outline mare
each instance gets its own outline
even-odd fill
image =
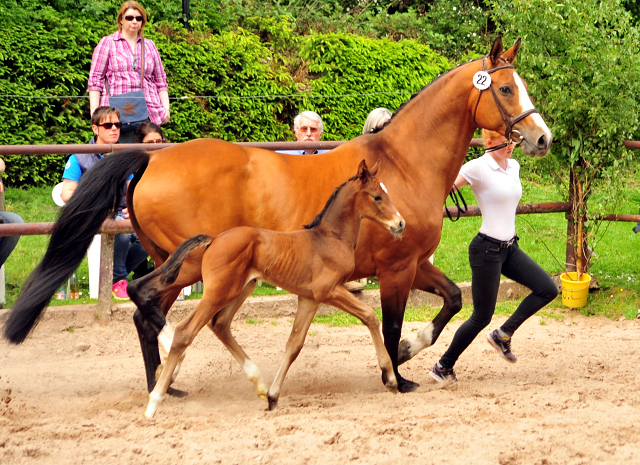
[[[62,211],[43,261],[32,272],[9,316],[4,328],[5,337],[13,343],[21,343],[33,328],[53,293],[80,263],[94,234],[114,207],[118,193],[112,185],[123,182],[130,173],[136,172],[127,194],[130,218],[139,238],[156,263],[161,264],[184,241],[197,234],[215,235],[241,225],[290,232],[309,222],[339,182],[350,178],[352,167],[364,158],[370,166],[379,159],[381,164],[380,180],[387,186],[408,225],[401,241],[397,241],[365,219],[355,253],[355,268],[350,279],[378,276],[380,286],[384,343],[391,358],[400,392],[415,390],[417,384],[400,376],[398,366],[435,342],[446,324],[462,307],[459,288],[428,260],[440,242],[444,202],[464,161],[469,142],[478,126],[496,131],[519,143],[525,155],[545,156],[553,139],[547,126],[532,104],[525,85],[513,65],[520,47],[520,40],[504,52],[501,38],[496,39],[486,57],[456,67],[439,77],[402,105],[381,131],[354,139],[325,154],[304,156],[287,155],[217,140],[195,140],[151,153],[139,151],[110,154],[83,176],[75,195]],[[182,288],[202,279],[196,251],[183,266],[175,282],[146,296],[159,302],[160,312],[145,313],[139,308],[133,316],[142,346],[149,392],[154,388],[156,368],[161,364],[157,338],[166,323],[165,316]],[[443,306],[437,316],[410,341],[400,341],[405,307],[411,288],[434,293],[443,298]],[[217,315],[212,324],[216,326],[219,316],[236,310],[257,284],[251,280],[238,299]]]
[[[197,262],[201,265],[204,287],[203,296],[195,309],[176,327],[166,362],[151,394],[146,414],[147,418],[152,418],[165,395],[184,352],[201,329],[207,324],[230,351],[248,376],[256,385],[258,395],[268,400],[269,410],[275,410],[287,371],[299,353],[319,303],[324,303],[341,309],[359,318],[370,331],[382,372],[382,380],[389,391],[397,392],[397,384],[391,360],[385,348],[378,318],[372,308],[361,302],[342,286],[355,268],[354,252],[358,239],[362,219],[366,218],[390,232],[392,237],[399,239],[405,228],[404,220],[391,202],[385,188],[375,176],[378,163],[369,171],[363,159],[359,165],[357,175],[337,188],[327,202],[323,210],[306,229],[290,232],[277,232],[244,226],[234,228],[214,238],[206,235],[195,236],[179,246],[163,265],[150,274],[132,283],[128,288],[133,301],[141,308],[149,303],[139,292],[148,293],[150,288],[156,287],[161,291],[167,284],[177,281],[182,264],[196,248],[207,247]],[[256,367],[233,337],[228,325],[221,331],[211,323],[218,312],[239,297],[247,283],[255,279],[264,279],[299,296],[299,305],[290,336],[287,342],[284,359],[268,392]]]

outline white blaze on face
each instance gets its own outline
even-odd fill
[[[383,191],[388,194],[388,191],[385,185],[381,182],[380,181],[380,186]]]
[[[527,91],[526,87],[524,83],[517,73],[514,72],[513,76],[517,87],[519,92],[519,102],[521,106],[521,113],[534,108]],[[550,138],[551,133],[543,119],[539,113],[534,113],[530,115],[533,119],[536,125],[545,131]]]

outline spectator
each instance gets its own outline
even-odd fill
[[[16,246],[21,236],[6,236],[4,237],[0,237],[0,267],[3,265]],[[20,223],[24,223],[23,219],[16,213],[5,211],[0,211],[0,223],[9,224]],[[0,173],[4,173],[5,169],[5,161],[0,157]],[[0,193],[4,193],[4,185],[0,179]],[[3,302],[0,302],[0,308],[2,308]]]
[[[150,120],[159,125],[169,122],[170,109],[166,76],[157,48],[153,41],[142,37],[147,20],[146,10],[136,1],[126,1],[121,5],[117,17],[117,32],[102,38],[93,53],[88,83],[91,116],[99,106],[109,105],[109,95],[119,95],[143,89]],[[129,131],[122,133],[119,142],[124,143],[132,143],[134,139],[134,126]],[[142,46],[143,39],[145,52],[144,57],[144,80],[141,84]],[[109,92],[107,91],[106,82],[108,82]]]
[[[522,188],[519,176],[519,164],[510,157],[515,146],[501,134],[492,131],[482,130],[486,148],[496,147],[479,158],[466,163],[461,169],[454,184],[458,188],[470,184],[483,213],[480,231],[469,245],[469,260],[472,271],[472,288],[473,310],[471,317],[458,328],[449,347],[429,374],[438,382],[448,382],[457,381],[453,367],[459,357],[479,333],[491,322],[497,300],[501,274],[533,290],[520,304],[516,310],[503,325],[487,334],[488,343],[508,362],[514,363],[518,360],[511,350],[511,336],[525,321],[557,296],[559,290],[549,275],[520,248],[515,228],[516,207],[522,195]]]
[[[294,118],[294,132],[298,142],[316,142],[321,139],[323,132],[323,123],[321,117],[316,113],[312,111],[303,111]],[[281,150],[277,152],[279,153],[299,155],[312,154],[318,154],[327,152],[330,150],[301,149],[299,150]]]
[[[386,108],[381,107],[375,109],[370,112],[367,118],[363,128],[362,135],[367,134],[377,128],[381,128],[386,122],[390,120],[392,115],[391,111]]]
[[[135,234],[127,233],[115,235],[114,251],[113,280],[112,292],[115,298],[121,300],[128,299],[127,288],[127,278],[130,272],[149,256]],[[119,138],[120,132],[119,111],[112,107],[98,107],[92,115],[92,129],[95,135],[88,144],[115,144]],[[82,176],[98,161],[103,158],[104,154],[77,154],[70,157],[65,167],[63,175],[63,183],[61,195],[62,200],[66,202],[71,198]],[[134,176],[130,176],[128,180],[122,185],[122,194],[120,202],[117,208],[116,220],[128,219],[129,215],[126,206],[126,190],[129,182]]]
[[[166,139],[162,130],[161,127],[154,123],[149,121],[145,121],[138,126],[135,131],[134,142],[137,143],[145,143],[150,144],[165,143]]]

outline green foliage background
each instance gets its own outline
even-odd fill
[[[180,22],[179,2],[152,0],[145,2],[151,21],[145,29],[145,37],[154,40],[159,49],[168,78],[173,118],[166,128],[169,139],[178,142],[200,137],[214,137],[232,141],[262,141],[293,140],[291,125],[293,117],[302,110],[313,109],[325,118],[325,139],[342,140],[358,136],[369,111],[383,105],[394,111],[405,100],[451,66],[448,60],[417,39],[396,41],[356,35],[350,32],[315,32],[304,18],[294,21],[285,7],[252,1],[192,2],[193,30],[188,32]],[[6,96],[0,99],[0,144],[45,144],[84,143],[91,137],[86,85],[93,50],[100,38],[115,31],[114,20],[120,1],[80,0],[9,0],[0,6],[0,20],[6,40],[0,41],[0,95]],[[8,156],[5,183],[14,187],[55,184],[60,178],[64,156],[51,155],[42,157]],[[343,98],[334,96],[377,92],[375,96]],[[336,18],[319,15],[313,24],[322,25],[322,18]]]

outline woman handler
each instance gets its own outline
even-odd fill
[[[472,271],[472,285],[473,311],[471,316],[456,332],[450,346],[429,374],[438,382],[457,381],[453,368],[460,355],[467,348],[482,329],[489,325],[495,309],[501,274],[529,288],[533,291],[524,299],[510,318],[499,328],[487,333],[488,341],[504,359],[513,364],[518,360],[511,350],[511,336],[531,316],[554,299],[558,293],[557,286],[547,273],[519,247],[515,226],[516,209],[522,195],[518,162],[510,158],[515,146],[499,133],[483,130],[485,145],[489,150],[481,157],[464,164],[455,182],[456,187],[471,186],[482,212],[482,224],[478,234],[469,244],[469,259]]]

